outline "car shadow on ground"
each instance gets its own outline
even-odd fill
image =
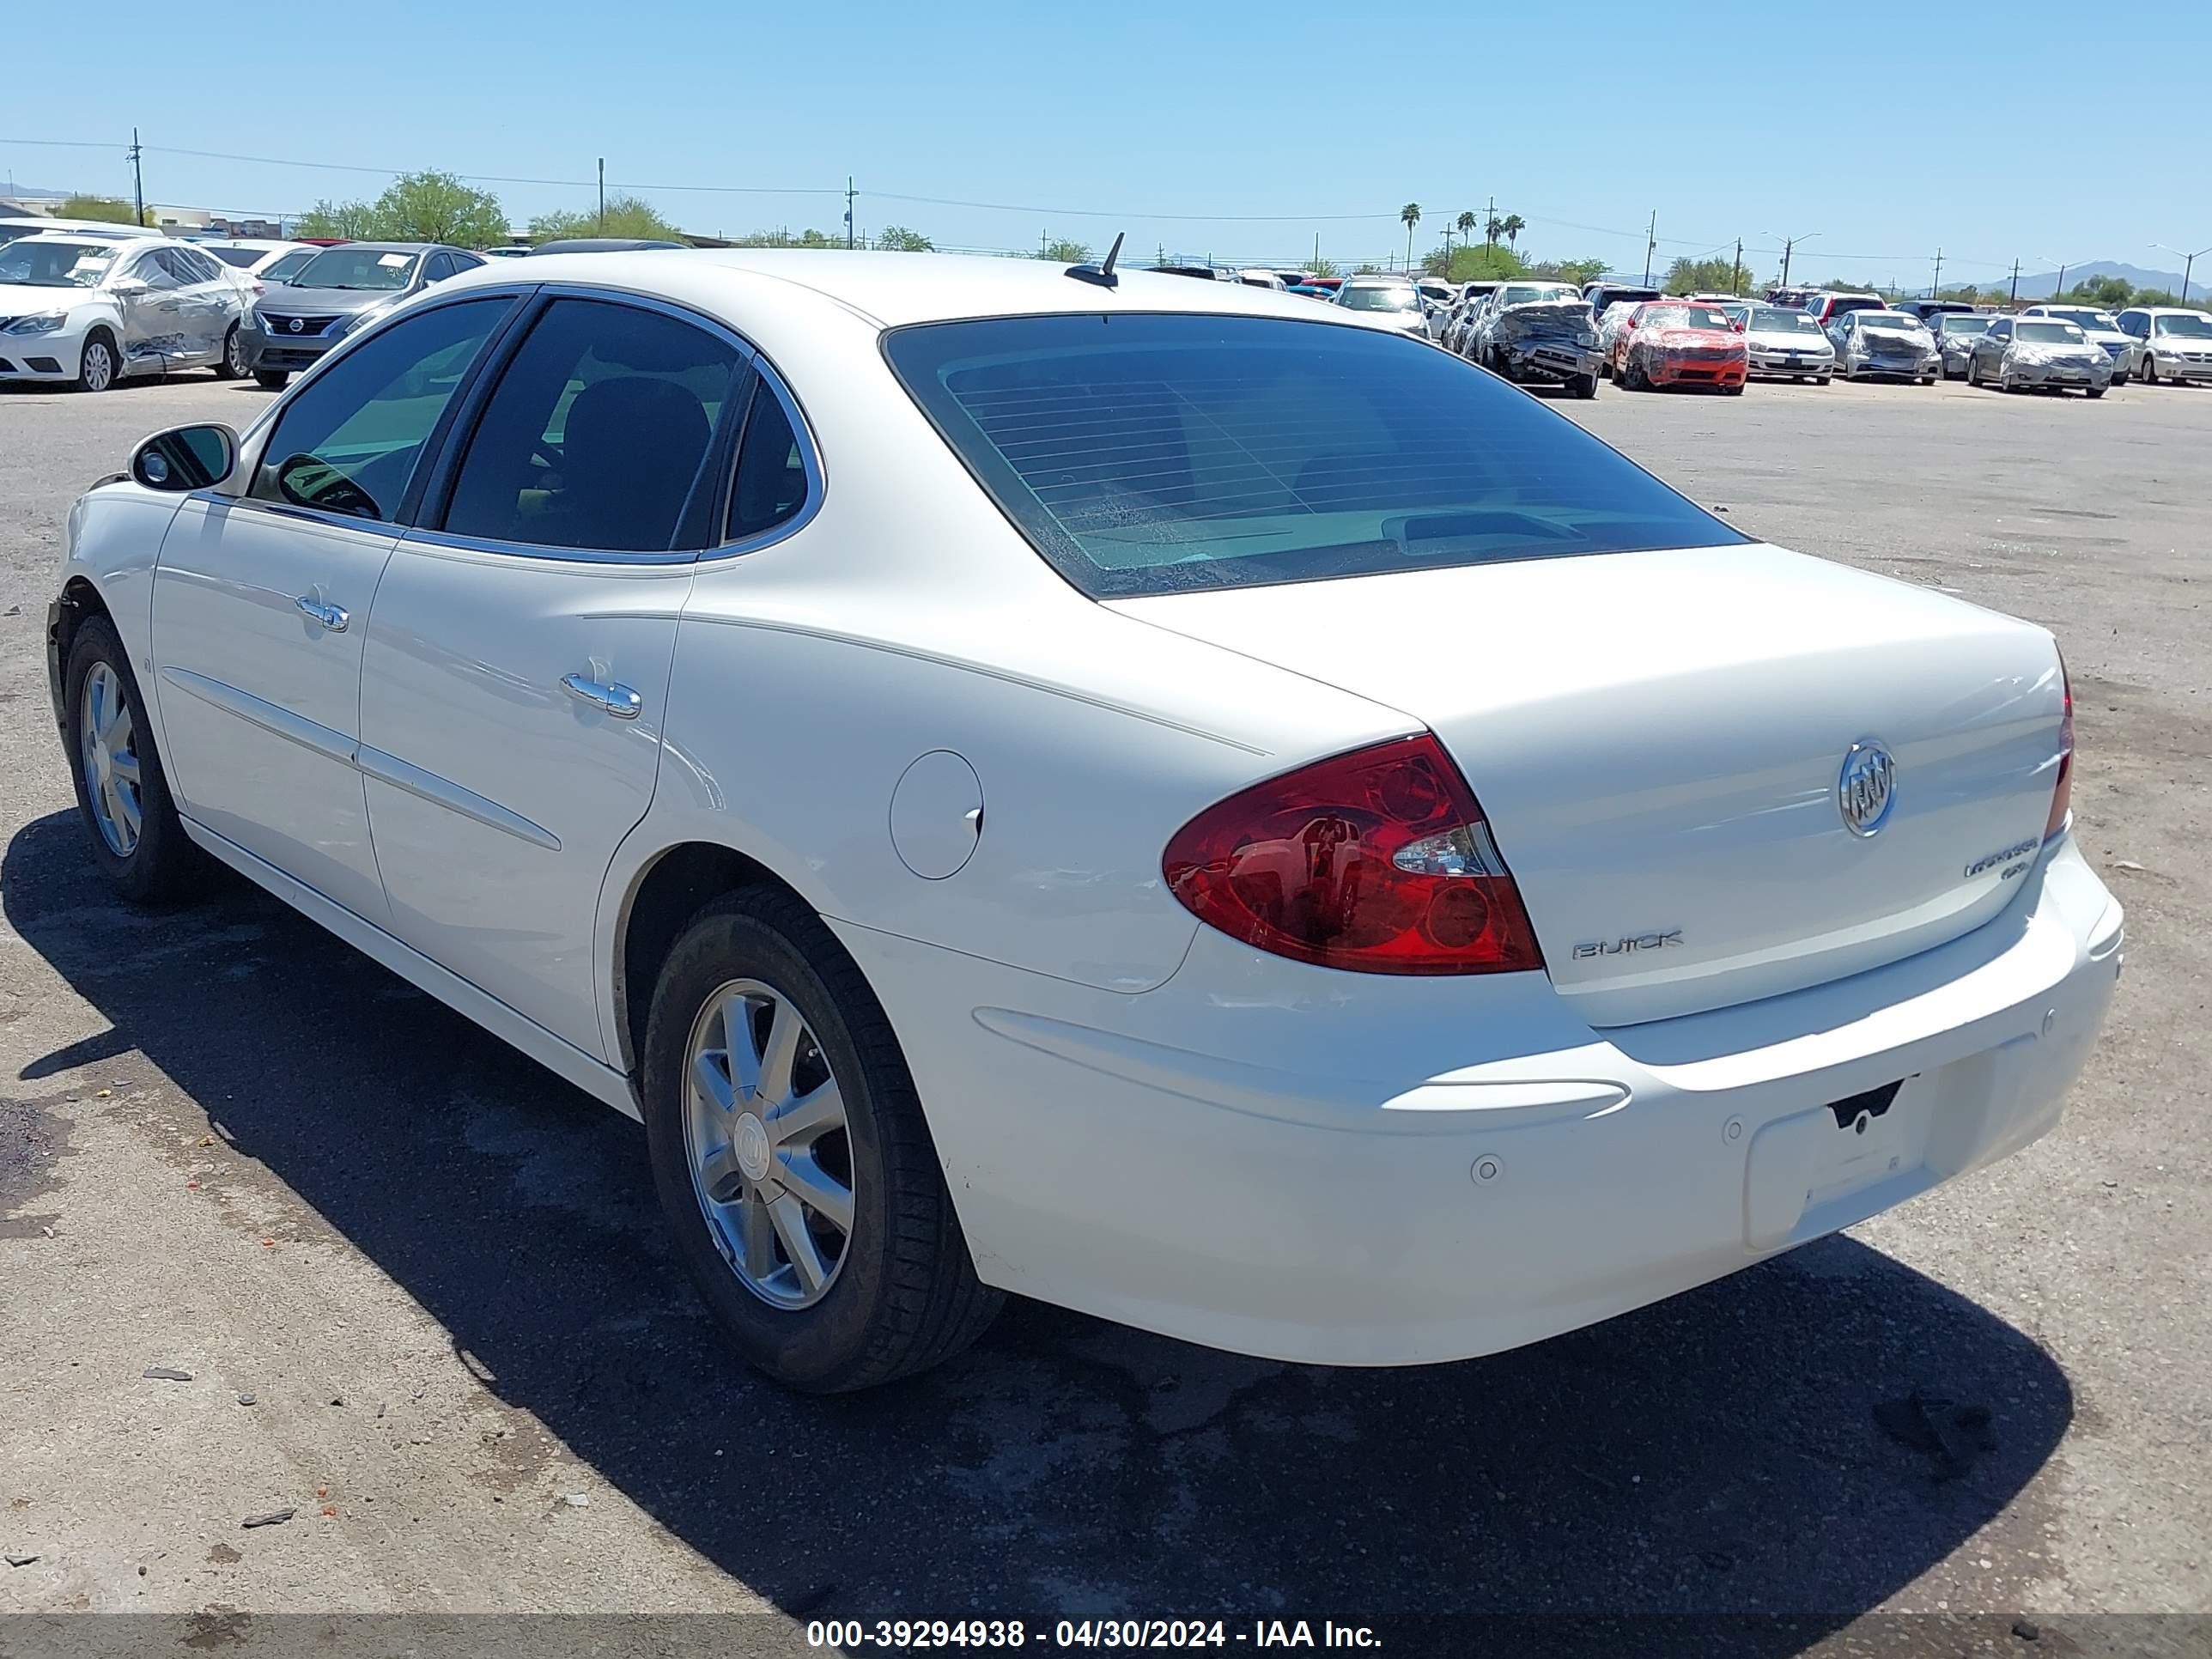
[[[1604,1326],[1481,1361],[1405,1371],[1327,1370],[1228,1357],[1020,1302],[971,1354],[926,1377],[860,1397],[819,1401],[780,1392],[734,1364],[662,1245],[640,1132],[245,884],[228,879],[198,906],[147,917],[127,911],[95,878],[74,815],[52,814],[22,829],[0,860],[6,920],[116,1030],[20,1063],[27,1079],[134,1048],[196,1102],[214,1103],[224,1133],[438,1320],[507,1406],[527,1412],[688,1546],[793,1614],[866,1618],[999,1613],[1296,1615],[1772,1611],[1807,1615],[1814,1635],[1882,1601],[2017,1502],[2008,1528],[2040,1525],[2021,1491],[2054,1449],[2073,1412],[2067,1378],[2031,1338],[1932,1280],[1851,1240],[1836,1238]],[[1765,1644],[1779,1653],[1808,1639],[1798,1624]],[[1505,1260],[1468,1262],[1468,1273],[1511,1273]]]

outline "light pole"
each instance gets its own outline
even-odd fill
[[[2185,269],[2184,283],[2180,299],[2183,307],[2186,304],[2194,258],[2212,252],[2212,246],[2191,253],[2160,244],[2152,244],[2154,249],[2185,258]]]
[[[1789,278],[1791,259],[1795,244],[1799,241],[1812,239],[1822,233],[1806,233],[1790,237],[1784,237],[1768,229],[1760,234],[1784,242],[1784,260],[1781,285],[1786,288],[1789,284]]]
[[[2047,264],[2055,264],[2057,268],[2057,280],[2050,298],[2054,301],[2060,299],[2065,292],[2064,276],[2072,261],[2056,260],[2047,255],[2039,255],[2039,258]]]

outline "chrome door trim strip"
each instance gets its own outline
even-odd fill
[[[248,723],[343,765],[353,766],[356,759],[356,741],[345,734],[296,714],[228,684],[181,668],[163,665],[159,672],[162,681]]]
[[[552,832],[490,799],[372,746],[362,744],[355,753],[355,763],[363,775],[548,851],[559,851],[562,843]],[[374,807],[370,812],[372,842],[374,837]]]

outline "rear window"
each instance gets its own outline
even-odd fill
[[[229,266],[243,269],[252,266],[263,254],[264,251],[247,247],[230,246],[215,246],[204,250]]]
[[[1131,597],[1559,556],[1737,544],[1747,539],[1527,394],[1429,345],[1387,333],[1322,323],[1216,316],[1089,314],[988,319],[905,327],[885,336],[885,355],[902,383],[1001,509],[1062,575],[1093,598]]]

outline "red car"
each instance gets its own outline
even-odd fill
[[[1613,348],[1613,375],[1622,391],[1642,391],[1682,384],[1714,386],[1729,395],[1741,395],[1748,373],[1746,340],[1723,311],[1711,304],[1663,299],[1640,306],[1617,337]]]

